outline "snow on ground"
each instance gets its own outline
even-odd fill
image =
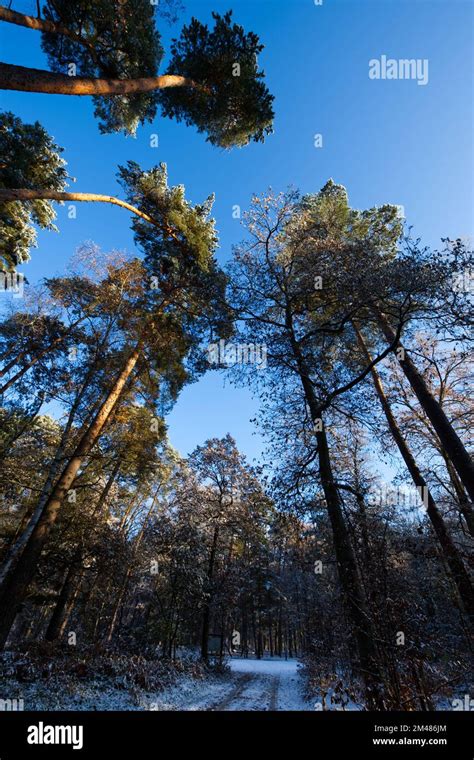
[[[198,679],[188,676],[180,675],[175,684],[158,692],[152,692],[136,687],[119,688],[108,679],[104,678],[78,682],[59,683],[51,682],[47,684],[42,682],[23,684],[11,680],[8,685],[8,694],[10,698],[23,699],[24,710],[71,711],[91,710],[104,711],[112,710],[123,711],[158,710],[205,710],[225,697],[230,687],[228,678],[219,676],[210,676],[204,679]]]
[[[364,710],[363,704],[358,702],[348,674],[341,671],[313,678],[313,695],[310,700],[305,699],[304,692],[308,687],[298,661],[294,659],[268,658],[259,660],[252,658],[243,659],[236,657],[227,661],[228,668],[219,673],[195,667],[179,672],[179,668],[164,671],[158,682],[170,684],[161,688],[138,686],[139,680],[131,681],[131,675],[120,669],[112,676],[96,671],[92,678],[90,672],[86,674],[38,672],[38,678],[30,680],[8,677],[0,679],[0,709],[3,700],[22,700],[24,710],[71,711],[91,710],[106,711],[279,711]],[[469,709],[469,684],[458,686],[452,697],[437,697],[436,708],[440,710]]]
[[[304,700],[301,692],[302,680],[298,670],[298,662],[294,660],[283,660],[276,658],[270,660],[240,659],[229,660],[230,674],[223,676],[213,676],[202,681],[196,681],[185,677],[176,685],[156,695],[149,701],[145,700],[143,704],[144,709],[164,710],[246,711],[293,710],[312,710],[311,705]]]
[[[242,698],[238,698],[230,709],[236,710],[245,709],[281,710],[296,711],[302,710],[307,711],[313,709],[312,705],[303,698],[302,689],[303,685],[298,666],[298,661],[293,659],[287,660],[276,658],[266,660],[246,659],[232,659],[229,664],[232,672],[237,673],[249,674],[252,681],[244,690]],[[252,696],[255,691],[259,687],[263,690],[260,701],[255,700],[255,704],[262,704],[262,707],[251,706]]]
[[[199,680],[184,676],[179,679],[178,683],[156,694],[148,695],[142,702],[142,709],[164,711],[207,711],[225,698],[229,691],[230,686],[228,676],[211,676],[203,680]]]
[[[24,700],[24,710],[100,710],[197,711],[250,711],[311,710],[315,707],[303,699],[301,678],[296,660],[282,660],[275,658],[271,660],[235,659],[230,660],[230,671],[221,675],[209,675],[204,678],[193,678],[188,675],[179,675],[175,684],[156,693],[135,687],[119,687],[106,678],[61,683],[52,680],[47,684],[40,682],[24,684],[9,681],[9,693]]]
[[[228,663],[232,672],[245,673],[266,674],[272,676],[280,677],[297,676],[298,661],[294,659],[281,659],[277,658],[267,659],[247,659],[233,658]]]

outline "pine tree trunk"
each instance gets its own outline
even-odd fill
[[[40,189],[8,188],[0,188],[0,203],[19,202],[25,202],[37,200],[54,200],[60,202],[70,201],[73,202],[94,202],[111,204],[125,209],[137,216],[152,224],[166,235],[179,242],[179,238],[176,234],[175,230],[167,225],[161,223],[152,217],[131,204],[116,197],[102,194],[92,193],[68,192]]]
[[[403,348],[402,357],[398,361],[418,400],[434,428],[441,442],[458,473],[460,478],[470,497],[474,502],[474,462],[448,419],[442,407],[430,392],[423,377],[418,371],[412,360],[408,357],[407,353]],[[377,311],[377,316],[380,328],[389,343],[393,343],[397,336],[382,312]]]
[[[279,613],[277,629],[277,654],[281,659],[283,652],[283,641],[282,618],[282,611],[280,605],[279,609]]]
[[[176,87],[200,87],[187,77],[169,74],[160,76],[129,79],[112,79],[70,76],[43,70],[3,63],[0,63],[0,89],[49,94],[84,96],[99,96],[128,95],[147,92]]]
[[[83,573],[82,562],[84,547],[84,536],[82,536],[72,558],[67,574],[52,615],[45,636],[46,640],[53,641],[61,637],[74,607],[74,603],[80,590]],[[120,469],[121,461],[120,456],[116,462],[95,506],[90,517],[91,521],[98,515],[109,494],[111,489]]]
[[[241,625],[242,629],[241,634],[241,638],[240,653],[242,657],[248,657],[248,613],[246,604],[244,604],[241,614]]]
[[[0,7],[0,20],[33,30],[45,33],[56,34],[65,36],[82,45],[93,51],[93,45],[63,24],[55,22],[51,20],[39,18],[39,13],[37,18],[2,7]],[[39,0],[37,4],[39,7]]]
[[[389,402],[385,394],[382,382],[376,368],[372,367],[371,372],[375,388],[386,418],[391,433],[415,485],[419,492],[451,573],[455,583],[464,608],[470,620],[471,624],[474,623],[474,589],[460,554],[450,535],[443,518],[428,488],[426,481],[422,475],[399,427],[394,416]],[[367,360],[372,360],[364,340],[358,328],[353,324],[359,344],[362,349]]]
[[[32,511],[31,517],[25,529],[10,548],[0,567],[0,599],[2,594],[2,590],[8,575],[12,572],[15,565],[22,553],[31,535],[41,516],[59,470],[60,464],[65,454],[66,443],[71,429],[81,400],[87,387],[87,383],[93,375],[94,364],[87,373],[86,381],[82,386],[76,397],[69,413],[67,422],[61,436],[61,439],[51,465],[45,482],[42,488],[38,502],[36,506]]]
[[[85,457],[89,454],[99,437],[126,385],[140,356],[142,345],[138,344],[127,361],[89,428],[83,434],[76,449],[63,471],[46,502],[41,516],[33,530],[12,575],[8,577],[1,590],[0,603],[1,614],[0,619],[0,650],[4,647],[19,607],[26,595],[30,584],[34,576],[43,547],[55,522],[62,503],[73,483]]]
[[[56,604],[45,634],[45,640],[50,641],[54,641],[61,638],[63,634],[74,605],[75,600],[79,591],[80,583],[82,575],[82,569],[80,565],[81,553],[77,552],[69,568]]]
[[[219,527],[217,524],[214,530],[209,561],[207,579],[207,584],[209,595],[206,599],[204,605],[202,621],[201,646],[201,656],[204,661],[208,661],[208,642],[210,630],[211,595],[212,591],[212,585],[214,573],[214,566],[219,533]]]

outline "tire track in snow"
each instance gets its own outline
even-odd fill
[[[228,710],[229,706],[241,696],[247,685],[252,679],[252,675],[248,673],[242,675],[238,680],[236,684],[226,697],[208,708],[211,711],[224,711]]]
[[[274,711],[278,710],[278,696],[280,681],[280,677],[276,675],[273,679],[270,697],[269,708],[270,711]]]
[[[298,668],[298,661],[294,659],[272,658],[253,659],[236,657],[230,660],[229,665],[234,675],[245,674],[251,674],[254,680],[249,684],[240,701],[240,707],[233,702],[229,709],[236,710],[293,711],[307,711],[312,709],[312,705],[305,699],[302,690],[303,683]],[[258,693],[259,686],[262,693]]]
[[[279,676],[271,676],[252,673],[246,673],[241,676],[232,690],[222,699],[207,709],[214,711],[274,711],[278,710],[278,699],[280,679]]]

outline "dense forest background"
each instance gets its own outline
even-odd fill
[[[438,248],[423,244],[391,202],[361,210],[352,208],[346,188],[330,179],[312,192],[266,190],[250,198],[242,220],[242,240],[222,265],[212,197],[190,201],[184,185],[170,185],[165,162],[146,169],[130,159],[117,166],[120,196],[72,191],[64,151],[39,122],[27,122],[7,109],[0,114],[0,271],[5,292],[0,327],[0,637],[2,674],[20,684],[66,673],[81,679],[119,662],[135,686],[159,687],[163,674],[186,669],[200,677],[224,673],[228,658],[299,658],[307,696],[332,692],[334,705],[355,702],[369,709],[431,710],[454,695],[468,693],[472,667],[474,494],[472,371],[472,253],[467,240],[443,238]],[[273,101],[258,59],[263,48],[258,36],[235,23],[232,13],[216,14],[209,26],[194,19],[172,44],[167,72],[157,75],[163,51],[158,25],[180,13],[174,2],[163,5],[160,16],[148,2],[47,3],[35,17],[1,6],[0,20],[41,32],[48,71],[0,63],[0,87],[25,93],[92,96],[100,132],[132,134],[159,115],[195,128],[213,147],[229,149],[272,140]],[[166,419],[183,390],[211,372],[222,373],[233,387],[249,389],[258,403],[255,424],[267,446],[261,461],[250,463],[232,436],[208,437],[186,457],[172,447]],[[130,220],[135,249],[108,251],[84,241],[59,274],[30,284],[22,274],[41,229],[53,232],[57,203],[101,205],[104,220],[114,205]]]

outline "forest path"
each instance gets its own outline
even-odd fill
[[[232,687],[228,693],[208,708],[213,711],[264,711],[287,710],[311,710],[310,706],[303,698],[301,691],[301,679],[297,670],[298,661],[294,660],[285,660],[274,658],[267,660],[245,659],[234,659],[230,661]]]

